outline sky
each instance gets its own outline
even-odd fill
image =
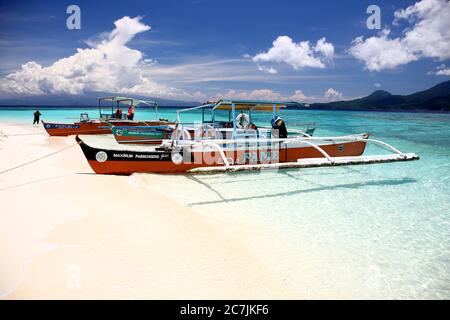
[[[90,92],[104,92],[133,94],[172,99],[199,101],[222,98],[285,100],[305,102],[323,102],[361,97],[381,89],[396,94],[407,94],[426,89],[450,78],[450,4],[449,0],[391,1],[366,0],[270,1],[231,0],[139,1],[25,1],[17,0],[0,2],[0,97],[32,95],[79,94]],[[80,8],[80,29],[67,29],[66,21],[71,15],[65,11],[73,3]],[[367,19],[372,15],[366,11],[371,4],[380,7],[380,29],[368,29]]]

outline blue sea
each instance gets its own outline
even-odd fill
[[[290,128],[304,129],[305,122],[316,122],[316,136],[343,135],[370,132],[372,138],[382,140],[405,152],[414,152],[420,156],[420,161],[326,168],[319,168],[197,176],[189,182],[201,184],[206,194],[188,193],[179,197],[188,206],[208,211],[212,215],[220,215],[221,209],[234,212],[237,218],[259,221],[269,224],[318,270],[317,279],[301,278],[302,268],[290,272],[298,272],[297,286],[307,285],[317,290],[328,290],[334,286],[338,292],[347,292],[343,297],[364,298],[450,299],[450,114],[297,110],[286,110],[281,113]],[[86,110],[94,118],[99,112],[94,109],[45,109],[41,110],[43,120],[71,122]],[[0,122],[32,123],[32,110],[2,109],[0,111]],[[176,110],[160,108],[158,117],[172,120],[176,118]],[[267,114],[255,113],[253,119],[259,125],[267,125],[270,118]],[[154,110],[137,109],[137,119],[154,118]],[[201,113],[197,111],[182,116],[183,121],[199,120]],[[375,147],[368,147],[367,153],[387,153]]]

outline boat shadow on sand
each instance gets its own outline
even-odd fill
[[[224,197],[219,191],[209,184],[193,176],[187,176],[189,179],[201,184],[214,193],[220,198],[220,200],[216,200],[197,202],[189,203],[188,206],[196,206],[216,204],[251,200],[273,198],[285,196],[290,196],[325,191],[330,191],[340,189],[354,189],[381,186],[392,186],[410,184],[418,182],[416,179],[406,177],[399,179],[390,179],[372,180],[364,182],[330,185],[319,185],[316,187],[305,189],[286,191],[288,192],[270,193],[262,195],[228,198]]]

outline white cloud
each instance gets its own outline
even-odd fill
[[[441,60],[450,58],[450,2],[447,0],[423,0],[404,10],[400,10],[395,13],[396,20],[407,19],[411,22],[415,23],[412,28],[406,30],[405,35],[402,41],[406,46],[418,54],[426,57],[437,58]]]
[[[259,53],[252,58],[254,62],[260,63],[261,62],[268,62],[285,63],[290,65],[296,70],[308,67],[313,68],[325,68],[325,63],[333,58],[334,54],[334,46],[330,43],[326,42],[325,38],[318,40],[315,46],[311,46],[310,41],[303,41],[296,44],[289,36],[280,36],[273,42],[273,46],[266,52]]]
[[[379,83],[374,83],[374,86],[378,88],[381,88],[382,85]]]
[[[301,90],[296,90],[293,95],[284,95],[278,92],[274,91],[270,89],[256,89],[252,91],[240,91],[230,90],[224,93],[218,93],[215,98],[217,99],[226,98],[232,99],[255,100],[266,100],[289,101],[309,101],[314,98],[307,97]]]
[[[281,101],[310,102],[327,102],[339,100],[343,100],[343,94],[339,92],[332,88],[330,88],[325,92],[323,97],[308,96],[304,94],[301,89],[295,90],[294,94],[290,95],[284,95],[278,92],[274,91],[270,89],[257,89],[250,91],[243,91],[229,90],[226,92],[221,93],[217,93],[213,99],[220,99],[224,98],[227,99],[260,100],[274,100]]]
[[[288,100],[293,101],[300,102],[304,101],[308,101],[312,98],[306,96],[303,92],[302,90],[295,90],[294,94],[291,96],[290,96]]]
[[[279,93],[273,91],[269,89],[256,89],[252,91],[240,91],[230,90],[224,93],[219,93],[216,95],[216,99],[226,98],[226,99],[259,100],[283,100],[283,96]]]
[[[232,82],[236,81],[243,82],[265,82],[273,80],[273,75],[268,72],[262,72],[258,71],[253,62],[243,59],[221,59],[211,60],[211,57],[198,56],[178,64],[166,64],[160,63],[147,67],[142,68],[143,74],[152,79],[156,79],[162,83],[169,83],[179,87],[186,87],[198,86],[199,82],[204,89],[206,84],[210,84],[216,86],[215,82]],[[277,80],[280,80],[283,77],[279,76]]]
[[[341,100],[343,98],[343,94],[332,88],[330,88],[325,92],[324,97],[331,101]]]
[[[277,70],[271,67],[267,67],[258,65],[258,70],[261,71],[265,72],[266,73],[273,74],[277,74],[278,72]]]
[[[446,76],[450,76],[450,67],[448,67],[444,64],[440,65],[441,66],[436,67],[436,71],[431,71],[427,74],[433,75]]]
[[[413,5],[401,10],[396,10],[395,15],[394,26],[405,20],[411,25],[404,29],[401,37],[395,38],[390,37],[390,30],[386,29],[381,32],[379,36],[367,38],[359,37],[353,40],[349,53],[358,59],[364,61],[367,69],[371,71],[378,71],[386,69],[393,69],[400,66],[422,58],[432,58],[440,60],[450,59],[450,3],[448,0],[421,0]]]
[[[441,69],[436,72],[436,75],[450,76],[450,68],[445,68],[447,69]]]
[[[81,94],[88,91],[95,91],[114,92],[171,97],[189,97],[190,95],[181,91],[155,82],[144,76],[141,71],[143,67],[152,65],[154,61],[144,57],[144,53],[130,48],[126,45],[138,34],[150,30],[151,27],[141,22],[141,17],[131,18],[126,16],[114,22],[115,28],[110,32],[102,35],[102,40],[94,41],[89,41],[90,48],[78,49],[76,53],[71,56],[60,59],[49,66],[45,67],[33,61],[28,62],[22,65],[20,70],[9,74],[0,81],[0,91],[5,93],[26,94],[57,94],[61,93],[72,94]]]
[[[334,46],[330,43],[326,42],[326,38],[320,38],[322,39],[318,40],[316,46],[314,47],[314,51],[317,52],[322,53],[325,58],[330,60],[333,59],[335,51]]]
[[[367,69],[371,71],[380,71],[384,69],[392,69],[398,66],[406,64],[417,59],[417,57],[405,47],[399,39],[390,39],[389,36],[390,31],[385,28],[378,37],[373,37],[365,39],[363,37],[359,37],[353,40],[352,46],[349,50],[350,54],[359,59],[364,61]]]

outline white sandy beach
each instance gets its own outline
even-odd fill
[[[7,299],[56,298],[121,298],[214,299],[306,298],[305,289],[293,288],[279,270],[280,255],[286,260],[289,250],[276,236],[269,227],[229,218],[224,214],[211,219],[183,205],[163,192],[165,187],[178,188],[165,178],[165,183],[159,184],[160,176],[152,175],[123,177],[94,175],[72,136],[65,138],[47,136],[41,126],[1,123],[0,128],[0,236],[0,296]],[[60,150],[64,151],[8,172],[3,171]],[[139,187],[145,181],[146,187]]]

